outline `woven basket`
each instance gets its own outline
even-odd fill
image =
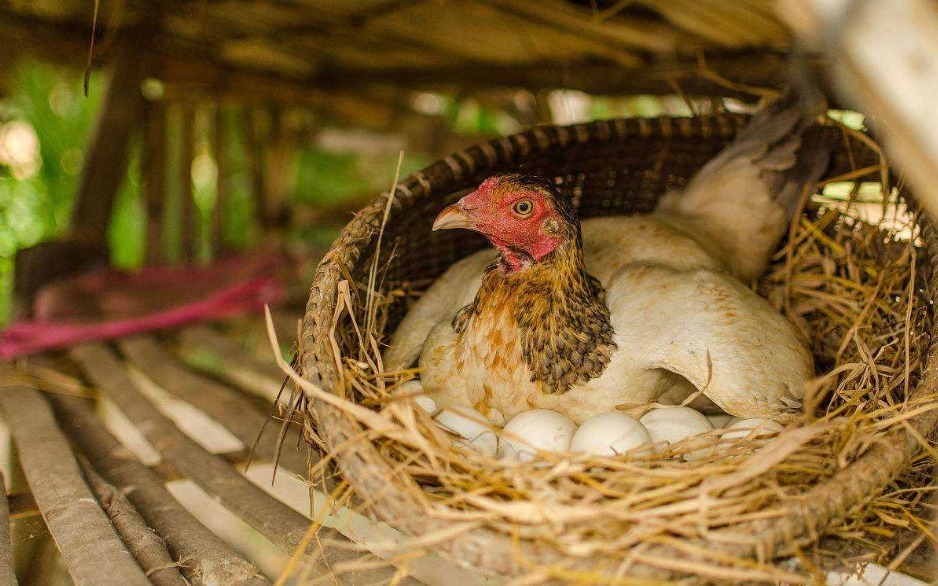
[[[570,126],[541,127],[506,138],[487,142],[453,154],[400,182],[382,242],[383,250],[396,250],[382,281],[387,289],[405,282],[430,282],[457,260],[486,245],[480,237],[466,231],[430,232],[433,217],[444,207],[493,173],[522,170],[557,178],[571,190],[581,217],[650,212],[665,191],[682,186],[689,177],[726,145],[747,122],[745,116],[725,115],[690,118],[620,119]],[[826,528],[881,492],[907,466],[918,449],[912,431],[896,431],[831,478],[791,503],[783,518],[744,522],[732,530],[748,538],[735,543],[721,541],[706,545],[710,551],[766,561],[817,540]],[[361,441],[362,427],[340,410],[321,401],[310,400],[311,423],[329,451],[336,456],[342,474],[378,517],[407,533],[418,535],[447,529],[447,522],[424,516],[424,505],[413,496],[414,480],[394,468],[368,441]],[[302,376],[329,392],[338,380],[330,338],[339,282],[349,278],[365,283],[387,200],[379,196],[348,225],[319,265],[311,290],[302,329],[300,365]],[[439,546],[455,558],[485,571],[509,576],[524,573],[519,557],[549,565],[559,554],[550,547],[523,539],[517,540],[481,526],[466,531]],[[880,162],[876,154],[858,142],[844,139],[828,173],[831,177]],[[927,222],[920,222],[925,249],[923,262],[930,300],[938,289],[929,268],[938,254],[938,244]],[[914,392],[918,397],[936,390],[936,350],[930,346],[925,374]],[[938,414],[932,409],[907,421],[918,434],[929,436],[938,426]],[[632,576],[672,578],[680,572],[635,563],[629,571]],[[654,545],[643,551],[685,560],[693,557],[668,545]],[[404,311],[401,307],[391,312],[386,334],[392,332]],[[352,347],[341,350],[353,356]]]

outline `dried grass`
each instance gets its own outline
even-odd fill
[[[811,386],[805,400],[806,409],[775,440],[721,440],[716,432],[674,447],[662,455],[603,457],[547,453],[540,463],[509,463],[453,447],[452,438],[412,403],[392,394],[416,372],[381,373],[379,353],[389,302],[404,291],[379,294],[344,285],[333,324],[353,324],[333,329],[335,359],[343,374],[342,386],[329,393],[290,370],[289,375],[310,399],[328,402],[358,422],[364,431],[351,442],[371,442],[398,474],[407,475],[426,516],[451,522],[452,531],[415,540],[414,549],[423,549],[482,525],[517,540],[534,540],[559,552],[563,562],[545,568],[523,559],[529,572],[516,583],[537,583],[549,579],[600,584],[624,580],[634,562],[712,580],[805,582],[815,566],[816,555],[796,552],[801,565],[754,561],[718,553],[709,543],[747,542],[752,536],[733,531],[743,521],[783,517],[785,508],[847,466],[888,435],[908,428],[911,416],[935,408],[935,396],[910,397],[921,376],[934,320],[918,263],[916,220],[894,196],[875,204],[883,212],[878,226],[861,220],[866,204],[816,195],[817,207],[794,224],[789,240],[755,288],[799,327],[813,350],[821,376]],[[830,535],[865,541],[880,554],[889,554],[888,539],[908,529],[934,542],[926,519],[935,450],[918,434],[924,451],[886,493],[859,504],[849,517],[827,531]],[[671,456],[700,449],[704,445],[715,448],[709,456],[687,463]],[[652,554],[654,544],[666,544],[688,555],[684,559]],[[344,446],[339,445],[325,461],[342,457]],[[341,355],[341,348],[358,348],[356,355]],[[379,495],[361,495],[363,507]],[[359,299],[371,299],[366,312]]]

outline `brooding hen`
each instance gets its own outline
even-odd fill
[[[423,387],[439,404],[473,406],[496,423],[532,408],[554,409],[578,422],[620,404],[652,402],[668,391],[696,388],[730,414],[742,417],[773,417],[797,404],[814,369],[811,356],[794,327],[744,284],[762,273],[781,239],[804,188],[812,186],[827,165],[827,147],[811,137],[814,118],[800,106],[776,107],[762,112],[727,148],[700,170],[683,191],[666,194],[651,215],[578,220],[570,202],[550,181],[523,175],[495,176],[438,215],[433,230],[461,228],[479,231],[495,246],[456,263],[427,290],[400,324],[384,357],[386,370],[406,368],[418,360]]]

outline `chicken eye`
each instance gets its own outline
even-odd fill
[[[514,204],[512,208],[513,212],[519,216],[524,217],[530,215],[533,211],[534,207],[533,203],[529,200],[524,199],[519,201]]]

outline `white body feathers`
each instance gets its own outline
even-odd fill
[[[792,108],[757,120],[692,179],[685,190],[665,195],[653,215],[587,219],[581,223],[586,270],[603,284],[617,348],[601,375],[560,394],[542,393],[521,358],[516,324],[497,322],[474,328],[485,333],[485,339],[471,340],[459,351],[451,322],[457,311],[474,300],[486,267],[495,259],[494,251],[486,249],[456,263],[429,288],[400,324],[383,359],[386,370],[406,368],[419,361],[424,388],[439,404],[471,406],[494,420],[508,419],[527,409],[542,408],[563,412],[577,422],[620,405],[648,403],[677,386],[678,397],[699,389],[728,413],[742,417],[773,417],[799,404],[805,383],[814,375],[812,358],[794,326],[744,284],[762,273],[788,224],[789,215],[806,183],[813,184],[826,160],[810,161],[809,169],[795,169],[801,138],[803,112]]]

